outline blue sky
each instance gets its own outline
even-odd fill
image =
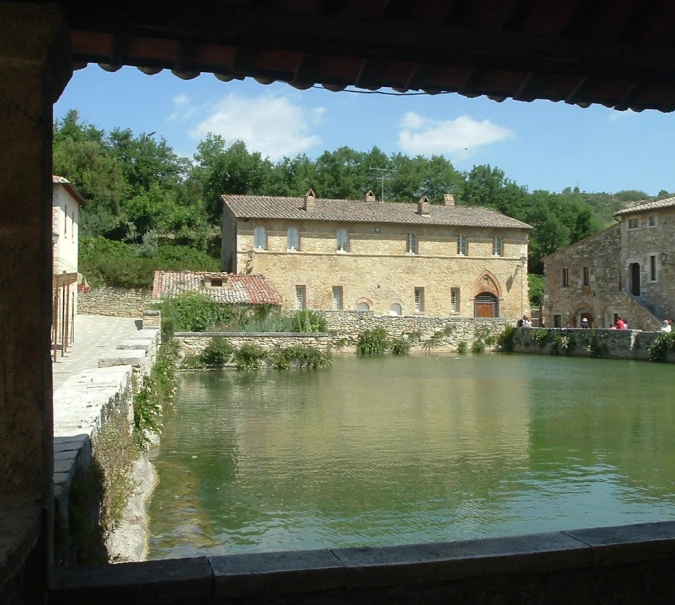
[[[495,103],[486,98],[469,99],[456,94],[429,96],[389,96],[330,92],[320,88],[300,92],[285,84],[261,85],[251,78],[224,84],[208,73],[186,82],[165,71],[150,77],[129,66],[110,74],[93,65],[76,72],[55,108],[55,117],[61,117],[70,109],[77,109],[82,119],[106,130],[118,127],[165,137],[178,154],[191,156],[208,131],[220,134],[229,142],[239,139],[274,160],[304,152],[310,157],[345,146],[364,151],[376,146],[388,154],[398,152],[414,155],[442,154],[460,170],[470,170],[474,164],[490,164],[503,169],[508,177],[530,188],[557,191],[578,185],[582,190],[614,192],[625,189],[640,189],[653,196],[661,190],[675,191],[672,148],[675,144],[675,114],[618,112],[597,105],[586,109],[548,101]]]

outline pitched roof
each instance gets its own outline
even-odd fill
[[[73,186],[66,178],[59,176],[53,174],[53,184],[62,185],[70,194],[76,201],[80,206],[86,205],[86,203]]]
[[[671,207],[675,207],[675,197],[671,197],[664,199],[640,204],[622,210],[615,213],[615,216],[625,215]]]
[[[153,299],[172,298],[186,292],[195,292],[207,295],[214,300],[221,303],[246,304],[256,305],[261,304],[282,305],[282,298],[272,282],[266,277],[262,275],[240,275],[216,272],[181,272],[155,271],[152,294]],[[211,279],[222,280],[222,286],[210,286]]]
[[[303,209],[304,199],[299,197],[282,197],[239,195],[222,195],[224,201],[237,218],[283,219],[294,220],[314,220],[344,222],[388,223],[418,225],[435,225],[532,229],[527,224],[494,211],[482,207],[430,205],[428,215],[418,215],[418,205],[414,203],[386,202],[367,202],[363,200],[328,199],[316,198],[313,209],[308,211]]]

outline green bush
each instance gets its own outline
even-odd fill
[[[220,304],[202,293],[185,292],[174,298],[166,299],[162,302],[160,308],[165,322],[164,329],[170,325],[173,331],[203,332],[208,330],[220,323],[228,323],[236,312],[232,305]]]
[[[597,330],[591,330],[591,339],[588,348],[591,358],[603,358],[609,354],[609,349],[606,343],[601,342],[601,339],[598,335]]]
[[[498,344],[504,352],[513,352],[515,345],[514,340],[515,330],[515,326],[508,324],[504,329],[499,335],[497,339]]]
[[[292,368],[315,369],[329,366],[334,358],[330,352],[323,352],[317,349],[303,345],[297,345],[283,349],[279,349],[270,356],[270,364],[274,369],[283,370]]]
[[[655,340],[649,351],[649,360],[655,362],[666,362],[669,351],[675,351],[675,333],[664,333],[658,335]]]
[[[399,355],[399,356],[408,354],[411,347],[411,343],[407,340],[400,338],[398,339],[392,339],[389,344],[390,352],[394,355]]]
[[[389,341],[387,333],[385,329],[381,327],[364,331],[359,335],[356,349],[358,354],[362,355],[375,356],[384,354],[389,347]]]
[[[232,357],[234,350],[233,346],[226,339],[219,337],[214,337],[211,341],[199,356],[199,361],[208,366],[213,366],[226,364]]]
[[[480,339],[476,339],[473,343],[471,348],[471,352],[481,354],[479,353],[484,353],[485,349],[486,346],[484,341]]]
[[[468,349],[468,345],[466,341],[460,341],[458,344],[457,353],[462,354],[463,354],[467,353]]]
[[[294,332],[307,333],[326,333],[326,322],[324,316],[313,311],[303,310],[295,313],[292,317]]]
[[[236,366],[238,370],[256,370],[260,369],[262,362],[269,356],[265,351],[255,344],[247,343],[233,353]]]

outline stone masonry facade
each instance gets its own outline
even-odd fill
[[[223,270],[241,273],[260,273],[270,278],[282,296],[284,309],[304,308],[319,310],[365,310],[381,314],[468,318],[488,315],[513,319],[530,313],[526,269],[529,226],[494,212],[482,208],[426,206],[423,199],[418,205],[346,200],[316,200],[317,209],[285,208],[295,198],[251,198],[247,196],[224,196],[223,241]],[[295,206],[302,206],[302,198],[298,198]]]
[[[142,318],[144,310],[152,301],[151,297],[152,293],[150,289],[130,289],[107,287],[102,287],[79,293],[79,304],[78,313],[82,314]]]
[[[675,198],[633,206],[616,214],[620,223],[544,258],[545,272],[544,320],[546,326],[561,328],[579,327],[584,316],[593,328],[609,328],[620,317],[628,322],[631,328],[643,330],[659,330],[663,319],[675,319]]]

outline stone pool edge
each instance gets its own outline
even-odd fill
[[[450,597],[509,594],[514,598],[527,597],[529,602],[604,602],[612,592],[624,596],[634,590],[644,602],[670,602],[675,594],[675,521],[659,522],[452,542],[378,547],[348,548],[172,559],[84,568],[65,568],[56,570],[49,602],[54,603],[156,603],[227,602],[396,603],[436,602]],[[650,601],[650,591],[658,591],[652,596],[669,597],[663,601]]]

